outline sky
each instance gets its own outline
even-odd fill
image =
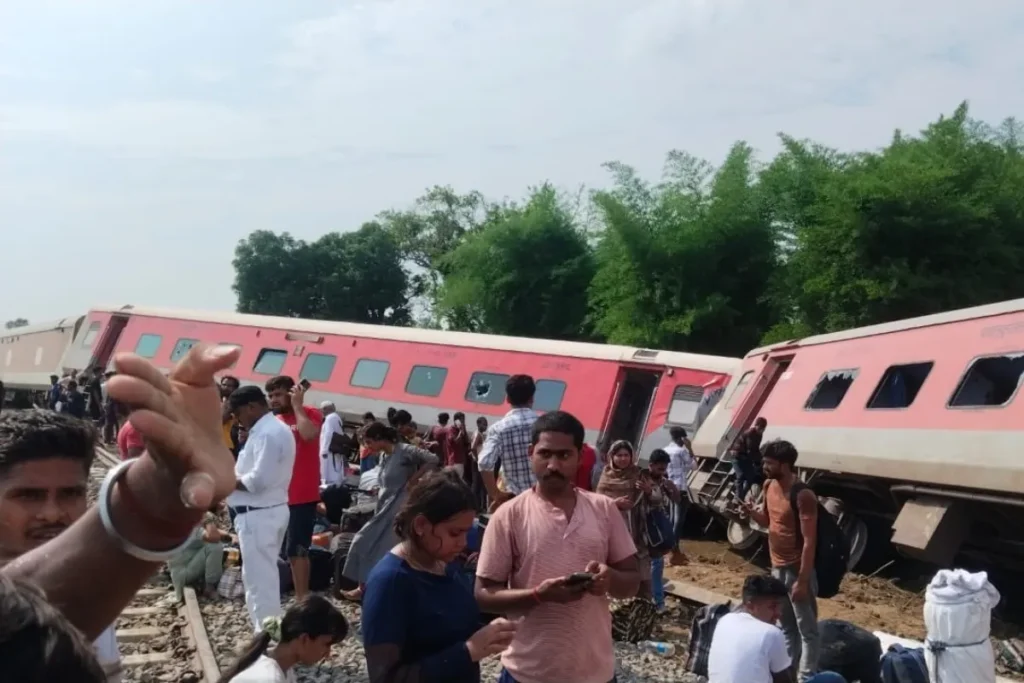
[[[993,122],[1024,113],[1024,6],[1020,0],[858,0],[377,0],[329,2],[314,0],[1,0],[0,16],[0,321],[22,316],[36,323],[85,312],[92,305],[122,304],[232,310],[232,248],[253,229],[283,230],[305,239],[356,228],[382,210],[408,208],[429,185],[450,184],[460,191],[479,189],[491,198],[517,197],[545,179],[568,189],[606,184],[602,162],[619,159],[656,180],[667,150],[682,149],[719,163],[735,140],[747,140],[765,159],[777,151],[780,130],[847,150],[884,146],[896,127],[915,132],[967,98],[973,116]]]

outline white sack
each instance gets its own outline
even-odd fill
[[[988,580],[986,572],[973,573],[959,570],[940,570],[933,578],[927,589],[924,610],[924,618],[927,634],[925,657],[931,683],[995,683],[995,665],[993,649],[989,639],[992,608],[999,603],[1000,594]]]

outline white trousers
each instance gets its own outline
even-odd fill
[[[275,507],[250,511],[236,516],[234,524],[238,535],[242,565],[242,577],[245,588],[246,606],[255,631],[260,632],[264,618],[281,616],[280,576],[277,563],[286,532],[289,519],[289,509],[286,504]]]

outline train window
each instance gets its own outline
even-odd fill
[[[536,381],[536,390],[534,400],[534,409],[540,411],[553,411],[559,409],[563,399],[566,388],[566,383],[558,380],[541,379]]]
[[[867,409],[897,409],[909,407],[914,401],[935,363],[930,361],[890,366],[884,373],[867,404]]]
[[[161,335],[151,334],[144,334],[140,336],[133,353],[145,358],[154,358],[161,344],[162,340]]]
[[[90,349],[95,342],[101,328],[101,323],[97,321],[92,323],[91,323],[83,338],[81,346],[85,349]]]
[[[448,373],[448,368],[416,365],[412,368],[405,389],[406,393],[431,397],[439,396],[441,392]]]
[[[725,409],[730,410],[734,408],[740,398],[742,398],[746,391],[746,387],[752,379],[754,373],[751,369],[743,374],[731,394],[725,405]]]
[[[485,372],[475,372],[471,377],[465,395],[465,400],[475,403],[481,403],[493,405],[501,405],[505,400],[505,385],[510,376],[505,374]]]
[[[328,381],[332,373],[336,363],[336,355],[311,353],[307,355],[300,372],[300,377],[311,381],[320,382],[324,382]]]
[[[804,410],[833,410],[838,407],[858,374],[859,369],[842,369],[838,370],[831,370],[823,374],[807,399],[804,406]]]
[[[363,387],[375,389],[379,389],[383,384],[389,369],[389,362],[385,361],[368,359],[360,359],[357,363],[350,379],[350,385],[356,387]]]
[[[197,339],[182,338],[177,340],[176,344],[172,350],[169,361],[176,362],[183,358],[188,352],[192,348],[200,341]]]
[[[285,350],[264,348],[260,351],[253,369],[254,373],[266,375],[279,375],[289,354]]]
[[[702,387],[690,385],[680,385],[675,388],[666,421],[669,425],[691,426],[695,422],[704,392]]]
[[[1013,398],[1019,388],[1024,370],[1024,353],[1013,353],[974,359],[957,386],[948,404],[950,408],[973,407],[997,407],[1007,405]]]

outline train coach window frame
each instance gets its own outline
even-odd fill
[[[310,353],[306,355],[299,373],[300,379],[305,379],[311,382],[327,382],[333,373],[337,360],[337,356],[333,354]],[[314,361],[314,366],[310,366],[310,361]]]
[[[256,360],[253,366],[253,372],[260,375],[275,376],[280,375],[287,360],[289,354],[286,350],[274,348],[262,348],[259,352]]]
[[[382,359],[360,358],[356,363],[351,374],[349,382],[350,386],[355,387],[374,389],[379,389],[383,386],[390,369],[390,362]],[[376,374],[382,366],[384,371],[379,376],[379,381],[376,381]],[[363,378],[364,374],[370,375],[364,382]]]
[[[88,327],[85,334],[82,339],[81,348],[86,349],[91,349],[99,336],[100,331],[102,327],[102,323],[99,321],[93,321]]]
[[[506,400],[505,390],[506,384],[511,375],[503,373],[484,371],[475,371],[471,376],[467,385],[464,397],[467,402],[488,405],[501,406]],[[487,386],[486,394],[480,394],[478,390],[483,388],[485,382]]]
[[[675,426],[692,427],[697,418],[705,390],[701,386],[681,384],[674,388],[666,418],[666,424]]]
[[[540,379],[535,382],[536,388],[533,407],[534,410],[544,412],[559,410],[563,400],[567,386],[566,382],[561,380],[549,379]]]
[[[741,376],[737,383],[724,405],[724,410],[733,410],[736,406],[737,399],[742,398],[746,393],[746,388],[750,383],[755,373],[755,370],[746,370]]]
[[[149,333],[145,333],[140,335],[133,352],[140,357],[151,359],[155,357],[162,343],[162,335]]]
[[[904,410],[910,408],[915,401],[935,365],[935,361],[917,361],[913,362],[892,364],[886,368],[865,405],[866,410]],[[888,381],[894,377],[896,372],[905,373],[924,374],[919,379],[915,376],[911,377],[915,382],[917,386],[906,390],[909,397],[903,405],[878,405],[883,389]]]
[[[192,348],[199,343],[200,339],[190,338],[179,338],[172,349],[169,359],[172,362],[176,362],[182,359],[188,352]]]
[[[947,409],[960,410],[979,410],[999,408],[1003,408],[1011,404],[1019,393],[1024,375],[1024,351],[980,355],[972,359],[960,378],[946,405]],[[988,375],[990,370],[987,366],[981,367],[982,362],[1006,360],[1021,366],[1016,378],[1015,386],[1002,403],[966,403],[962,401],[973,400],[964,396],[966,389],[973,380],[977,380],[979,375]]]
[[[439,396],[443,389],[449,369],[440,366],[414,365],[411,369],[405,387],[405,392],[411,395],[434,397]]]
[[[804,411],[831,411],[836,409],[840,406],[848,391],[859,375],[859,368],[843,368],[830,370],[823,373],[807,398],[804,405]],[[845,384],[831,384],[837,380],[845,380]],[[837,395],[839,396],[834,401],[830,400]]]

